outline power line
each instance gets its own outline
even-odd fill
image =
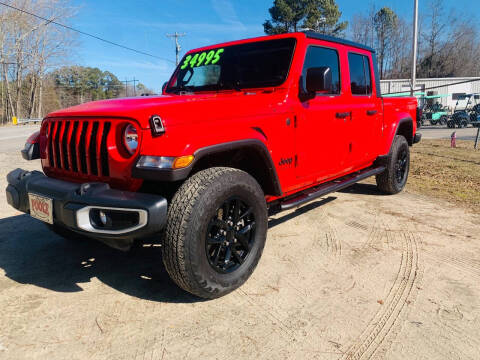
[[[43,17],[25,10],[21,9],[5,3],[0,1],[0,5],[1,5],[29,15],[43,20],[64,28],[81,34],[98,40],[109,44],[115,46],[140,54],[162,60],[170,62],[175,64],[175,62],[169,59],[161,57],[139,50],[120,44],[114,42],[100,37],[77,29],[49,19]]]

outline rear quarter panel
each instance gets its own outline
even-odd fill
[[[403,97],[399,98],[383,98],[384,115],[383,128],[383,135],[385,140],[381,147],[379,155],[385,155],[389,153],[391,145],[396,134],[400,123],[406,119],[410,120],[412,123],[412,139],[415,134],[417,129],[416,120],[417,99],[414,97]]]

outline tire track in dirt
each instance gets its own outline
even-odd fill
[[[345,222],[345,226],[346,225],[353,228],[360,230],[368,231],[369,230],[369,226],[356,221],[347,221],[349,222]]]
[[[401,262],[396,277],[383,305],[360,336],[356,343],[354,343],[341,359],[348,360],[356,360],[364,358],[371,358],[380,347],[393,328],[403,311],[406,305],[410,303],[413,297],[412,292],[416,284],[419,272],[418,243],[416,236],[408,232],[398,232],[397,235],[402,243],[402,249]]]
[[[480,265],[475,261],[463,258],[457,257],[452,257],[438,254],[431,251],[427,250],[424,252],[425,256],[441,264],[446,264],[455,268],[460,271],[469,273],[480,280]]]
[[[458,342],[462,343],[465,345],[470,345],[474,344],[473,348],[480,349],[480,340],[473,335],[472,336],[470,331],[461,328],[457,325],[452,322],[448,322],[440,318],[440,315],[438,320],[433,320],[431,324],[435,324],[439,328],[447,328],[449,331],[447,336],[452,336],[457,338]]]
[[[327,248],[332,256],[338,260],[342,254],[342,243],[338,235],[336,228],[332,225],[331,220],[327,213],[323,209],[323,215],[327,229],[325,232],[325,239],[327,246]]]
[[[378,212],[374,213],[374,218],[371,226],[367,228],[368,235],[367,236],[367,240],[361,245],[360,250],[364,251],[368,248],[373,246],[373,244],[380,241],[385,234],[385,229],[379,226],[384,224],[379,224],[380,221]]]
[[[254,298],[243,290],[240,288],[236,290],[236,294],[240,297],[246,300],[249,304],[259,309],[255,313],[261,317],[265,320],[272,323],[274,325],[273,329],[279,333],[288,341],[292,341],[294,338],[294,334],[292,330],[288,324],[281,320],[282,314],[278,313],[270,304],[265,303],[262,299],[258,298]]]

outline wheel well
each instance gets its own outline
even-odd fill
[[[265,156],[261,151],[253,147],[243,147],[235,149],[207,154],[196,161],[192,170],[190,176],[202,170],[213,167],[222,167],[220,166],[230,167],[242,170],[251,175],[260,185],[265,195],[280,196],[281,192],[277,177],[272,163]]]
[[[413,144],[413,121],[410,119],[401,122],[398,128],[396,135],[400,135],[404,136],[410,146],[414,145]]]

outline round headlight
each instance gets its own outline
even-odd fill
[[[132,155],[136,152],[138,145],[138,136],[137,129],[131,124],[129,124],[125,127],[123,140],[126,150]]]

